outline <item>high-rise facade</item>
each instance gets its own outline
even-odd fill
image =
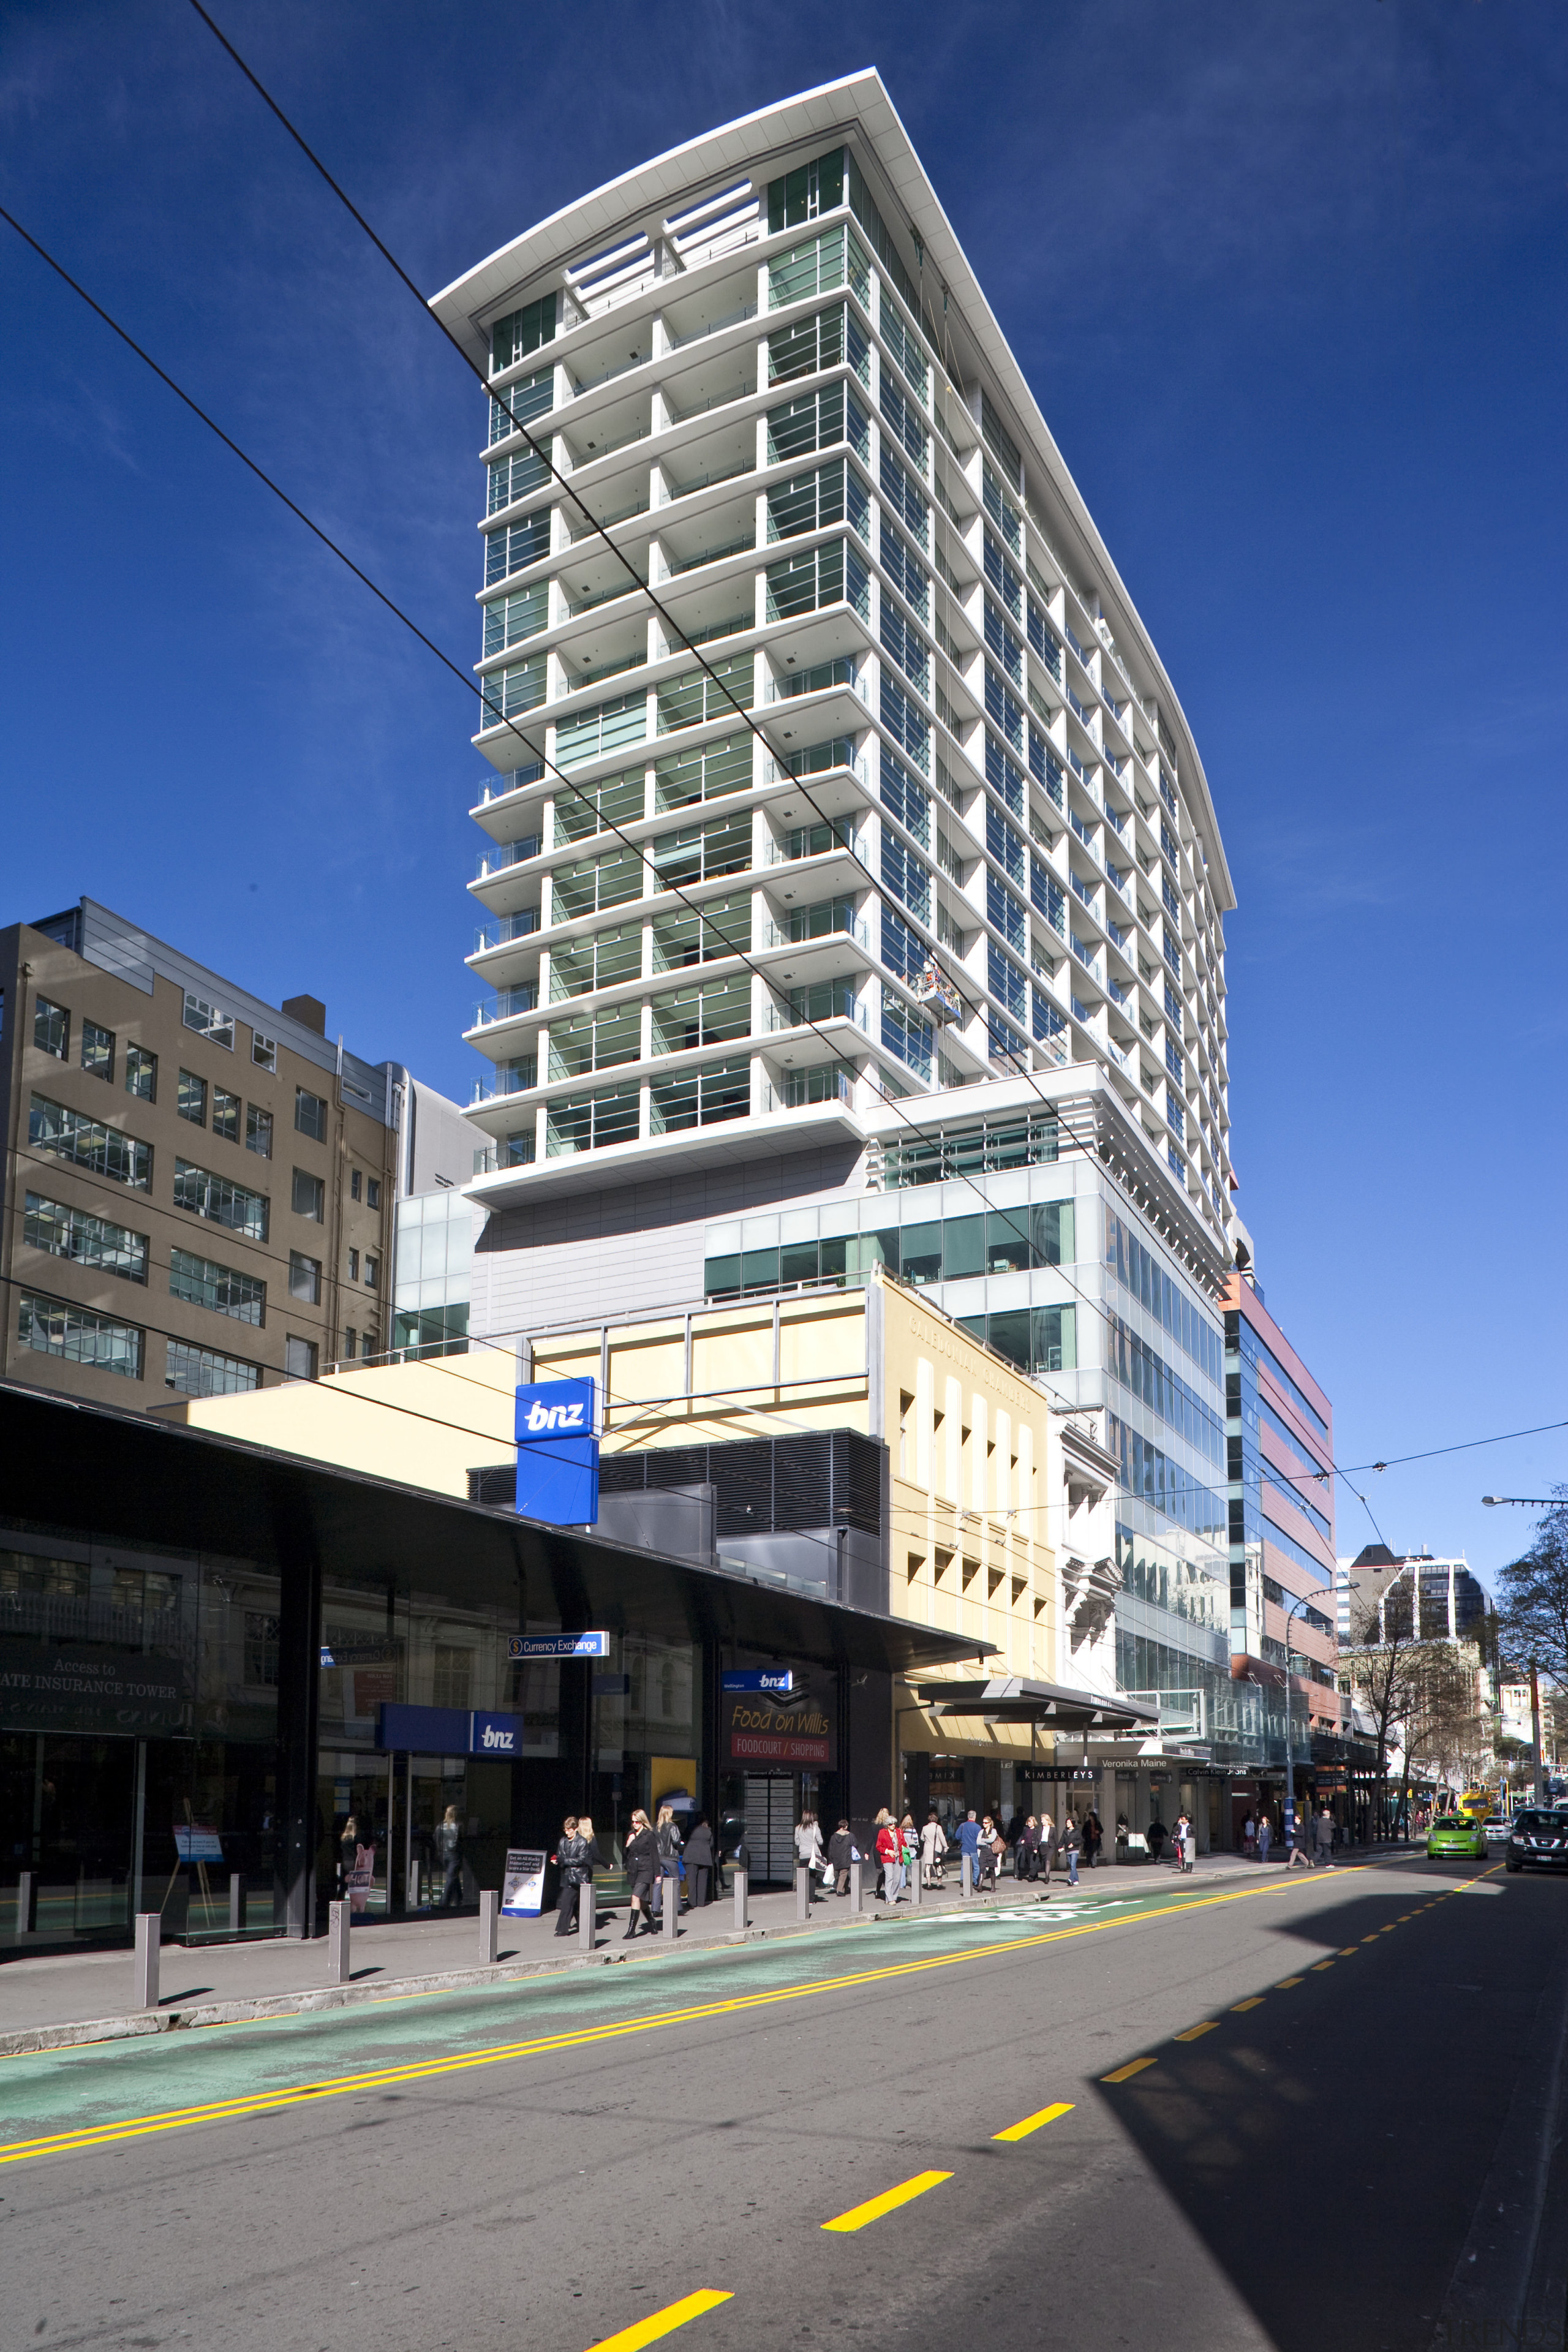
[[[869,73],[773,108],[648,163],[520,237],[437,299],[437,310],[491,371],[483,511],[479,748],[497,771],[473,812],[489,842],[478,859],[475,1043],[495,1066],[470,1115],[497,1157],[491,1200],[529,1198],[528,1168],[589,1152],[646,1166],[682,1156],[693,1132],[741,1123],[844,1130],[889,1096],[927,1101],[990,1076],[1097,1069],[1218,1250],[1230,1220],[1223,918],[1234,899],[1202,764],[1166,675],[881,86]]]

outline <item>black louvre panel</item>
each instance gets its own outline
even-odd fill
[[[601,1452],[600,1484],[604,1492],[617,1493],[641,1490],[645,1486],[647,1456],[639,1453],[620,1454]]]
[[[710,1475],[716,1488],[716,1532],[720,1537],[773,1532],[773,1442],[766,1439],[738,1441],[711,1447],[709,1451]]]
[[[876,1536],[881,1532],[881,1446],[875,1441],[851,1430],[832,1433],[834,1492],[834,1521]]]
[[[826,1432],[793,1435],[774,1441],[774,1528],[782,1533],[825,1528],[832,1523],[832,1435]]]
[[[647,1465],[647,1485],[651,1490],[703,1484],[710,1476],[708,1460],[710,1449],[704,1445],[652,1448],[643,1458]]]

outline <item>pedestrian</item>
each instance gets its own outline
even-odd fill
[[[1168,1832],[1157,1813],[1148,1825],[1145,1835],[1152,1860],[1157,1864],[1160,1860]]]
[[[1192,1873],[1195,1865],[1196,1840],[1195,1822],[1189,1814],[1184,1821],[1183,1835],[1183,1866],[1185,1873]]]
[[[1091,1808],[1086,1817],[1083,1826],[1083,1845],[1085,1866],[1090,1868],[1097,1866],[1103,1840],[1102,1828],[1097,1813]]]
[[[1292,1870],[1299,1866],[1309,1869],[1313,1866],[1312,1840],[1312,1826],[1310,1815],[1303,1813],[1295,1822],[1292,1841],[1292,1849],[1288,1867]]]
[[[356,1865],[359,1835],[357,1817],[351,1813],[346,1818],[340,1835],[337,1889],[339,1899],[350,1899],[353,1873]]]
[[[943,1863],[950,1847],[936,1811],[931,1810],[921,1834],[923,1885],[928,1887],[941,1887],[944,1883]]]
[[[1243,1848],[1246,1858],[1256,1859],[1257,1848],[1257,1823],[1253,1814],[1249,1809],[1243,1824]]]
[[[850,1867],[856,1853],[853,1837],[847,1819],[841,1818],[837,1827],[829,1839],[827,1846],[827,1860],[835,1874],[837,1894],[841,1897],[847,1894],[850,1877]]]
[[[1031,1812],[1026,1818],[1016,1852],[1016,1875],[1019,1880],[1037,1881],[1038,1873],[1040,1835],[1037,1818]]]
[[[804,1808],[793,1834],[797,1871],[804,1863],[807,1873],[807,1906],[817,1897],[814,1882],[822,1870],[825,1861],[821,1830],[814,1811]]]
[[[876,1817],[878,1855],[882,1867],[882,1899],[893,1906],[902,1896],[901,1838],[890,1812],[883,1807]]]
[[[1058,1832],[1056,1824],[1049,1812],[1041,1814],[1039,1824],[1039,1854],[1040,1867],[1045,1885],[1045,1894],[1041,1899],[1048,1900],[1050,1894],[1050,1880],[1058,1846]]]
[[[454,1804],[447,1806],[442,1821],[436,1828],[434,1841],[442,1874],[441,1908],[455,1908],[462,1900],[463,1836],[458,1807]]]
[[[667,1803],[658,1807],[655,1827],[655,1833],[658,1857],[658,1880],[654,1889],[656,1916],[661,1915],[661,1898],[672,1901],[679,1915],[680,1897],[680,1863],[683,1843],[672,1807]]]
[[[575,1932],[581,1879],[577,1874],[577,1866],[585,1846],[579,1835],[579,1816],[568,1815],[564,1821],[555,1856],[559,1873],[556,1937],[563,1937]]]
[[[1336,1867],[1331,1859],[1335,1833],[1335,1824],[1329,1805],[1325,1801],[1313,1826],[1319,1864],[1330,1869]]]
[[[994,1889],[997,1865],[995,1849],[996,1831],[992,1816],[987,1812],[982,1819],[977,1847],[978,1879],[976,1891],[983,1892]]]
[[[1173,1857],[1179,1874],[1184,1873],[1188,1866],[1187,1842],[1191,1828],[1190,1820],[1183,1808],[1178,1813],[1173,1837]]]
[[[1258,1826],[1258,1857],[1260,1864],[1267,1864],[1272,1834],[1272,1822],[1268,1812],[1264,1811],[1260,1815]]]
[[[691,1904],[696,1907],[707,1907],[710,1903],[714,1861],[712,1832],[705,1813],[700,1813],[687,1841],[683,1857],[687,1866]]]
[[[913,1886],[915,1873],[919,1865],[921,1843],[910,1813],[906,1812],[900,1824],[903,1881],[906,1888]]]
[[[961,1857],[967,1856],[970,1863],[969,1885],[973,1891],[978,1874],[978,1853],[981,1839],[981,1829],[974,1809],[970,1809],[963,1822],[960,1824],[958,1837]]]
[[[657,1836],[645,1811],[639,1808],[632,1812],[623,1857],[630,1900],[628,1922],[624,1940],[633,1940],[640,1929],[647,1934],[654,1931],[648,1907],[660,1859]]]
[[[1069,1809],[1065,1818],[1060,1839],[1060,1846],[1066,1856],[1069,1885],[1075,1888],[1079,1882],[1079,1858],[1082,1842],[1081,1833],[1076,1818]]]

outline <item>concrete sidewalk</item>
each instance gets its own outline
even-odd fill
[[[0,1966],[0,2056],[53,2047],[479,1987],[618,1962],[649,1963],[658,1957],[715,1955],[753,1939],[809,1936],[960,1911],[980,1914],[1037,1905],[1047,1915],[1043,1886],[1004,1878],[996,1894],[963,1897],[953,1873],[943,1888],[925,1890],[921,1906],[867,1904],[859,1917],[851,1914],[847,1898],[822,1897],[800,1922],[793,1889],[752,1894],[746,1933],[736,1933],[731,1896],[684,1914],[678,1941],[662,1932],[626,1941],[625,1907],[600,1914],[594,1953],[584,1951],[580,1936],[556,1939],[553,1912],[535,1920],[502,1919],[495,1965],[482,1963],[479,1921],[473,1916],[358,1926],[353,1932],[351,1982],[340,1986],[327,1981],[328,1943],[269,1937],[162,1948],[158,2009],[132,2011],[133,1958],[127,1949],[10,1959]],[[1204,1856],[1184,1881],[1167,1865],[1105,1866],[1080,1874],[1078,1895],[1098,1897],[1230,1880],[1258,1873],[1258,1866],[1232,1854]],[[1068,1892],[1068,1880],[1059,1873],[1051,1879],[1051,1901]]]

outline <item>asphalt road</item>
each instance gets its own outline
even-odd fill
[[[441,2346],[567,2352],[667,2340],[679,2352],[751,2352],[834,2336],[916,2352],[987,2346],[1426,2352],[1468,2244],[1484,2296],[1489,2256],[1473,2228],[1545,2059],[1542,2024],[1568,1973],[1568,1885],[1415,1860],[1331,1874],[1259,1873],[1219,1892],[1105,1874],[1079,1895],[977,1920],[921,1920],[648,1967],[0,2062],[0,2235],[10,2345],[153,2348],[187,2340],[247,2352],[436,2352]]]

